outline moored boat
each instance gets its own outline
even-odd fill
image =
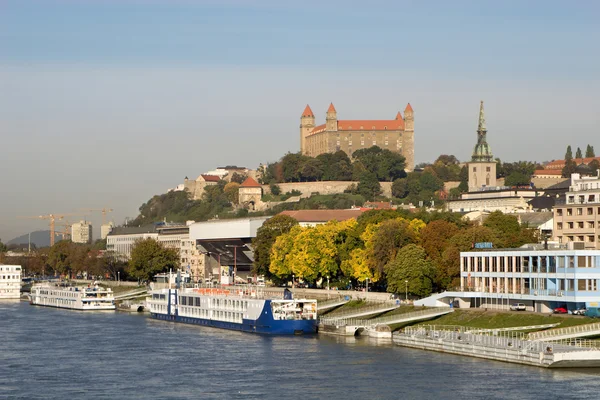
[[[36,305],[78,310],[82,311],[89,310],[115,310],[115,306],[113,293],[110,288],[102,288],[97,285],[85,287],[67,286],[45,283],[47,284],[37,284],[32,286],[30,296],[30,304]]]
[[[293,299],[290,293],[282,299],[270,299],[265,297],[262,288],[244,285],[231,287],[210,287],[175,289],[162,289],[153,291],[147,302],[152,317],[156,319],[172,321],[254,333],[282,335],[291,334],[313,334],[317,332],[317,301],[308,299]]]

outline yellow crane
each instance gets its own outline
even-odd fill
[[[97,209],[80,209],[83,211],[92,212],[96,211],[100,211],[102,214],[102,225],[105,225],[106,215],[108,213],[113,212],[113,210],[112,208],[104,207],[105,208]]]
[[[61,232],[56,232],[57,235],[61,235],[62,236],[62,240],[69,239],[71,235],[70,228],[71,230],[72,224],[67,220],[65,220],[64,223],[56,223],[55,225],[63,227],[63,231]]]
[[[30,216],[19,217],[17,218],[30,219],[40,219],[49,220],[50,230],[50,246],[53,246],[55,242],[55,225],[56,221],[60,221],[67,216],[74,216],[79,214],[46,214],[48,215]]]

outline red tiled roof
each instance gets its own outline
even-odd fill
[[[220,178],[219,176],[211,175],[207,175],[203,174],[201,175],[204,180],[208,182],[217,182],[221,179]]]
[[[565,164],[565,160],[555,160],[550,162],[545,165],[545,169],[560,169],[564,168]],[[599,161],[600,161],[600,157],[590,157],[588,158],[574,158],[573,161],[578,165],[582,163],[587,164],[588,164],[595,159]]]
[[[411,103],[408,103],[405,109],[405,113],[407,111],[413,112],[413,110],[410,104]]]
[[[542,169],[540,170],[535,170],[534,172],[534,176],[545,175],[552,175],[561,176],[562,174],[562,169]]]
[[[334,103],[330,103],[330,105],[327,111],[328,112],[337,112],[333,104]]]
[[[241,187],[260,187],[262,186],[255,181],[252,177],[248,177],[240,186]]]
[[[325,131],[327,125],[323,124],[315,127],[314,127],[311,133],[312,134],[319,133]]]
[[[344,210],[293,210],[280,212],[280,215],[287,215],[295,219],[300,222],[327,222],[331,220],[344,221],[353,218],[357,218],[365,211],[358,209],[348,209]]]
[[[302,117],[314,117],[314,115],[309,105],[307,104],[305,109],[302,114]]]
[[[400,112],[398,112],[396,118],[396,120],[403,120],[403,118]]]
[[[371,209],[389,209],[393,208],[391,202],[386,202],[381,201],[377,202],[365,202],[363,206],[364,208]]]
[[[338,120],[338,130],[404,130],[404,121],[395,119],[393,120]]]

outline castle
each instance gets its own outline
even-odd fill
[[[336,108],[331,103],[326,114],[326,124],[315,126],[315,117],[309,105],[307,105],[301,117],[300,129],[301,149],[302,154],[314,157],[324,153],[333,153],[341,149],[351,157],[353,151],[377,145],[383,149],[388,149],[402,154],[406,160],[406,170],[411,172],[414,168],[414,121],[413,110],[409,102],[404,111],[404,119],[399,111],[394,120],[338,120]]]

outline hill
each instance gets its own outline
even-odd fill
[[[50,230],[39,231],[31,232],[31,243],[34,244],[37,248],[46,247],[50,246]],[[12,245],[27,244],[29,243],[29,234],[25,234],[15,238],[7,242],[6,245],[8,246]]]

